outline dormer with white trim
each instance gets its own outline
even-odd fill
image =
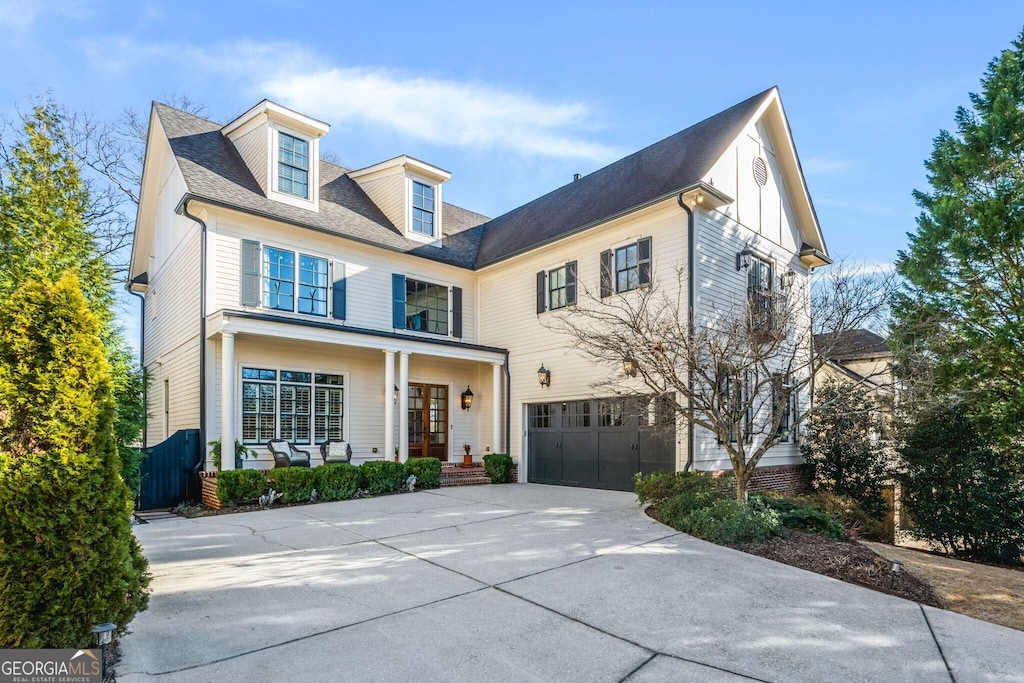
[[[298,113],[268,100],[264,100],[221,129],[222,134],[232,142],[268,198],[277,201],[318,212],[319,176],[319,140],[330,130],[328,124]]]
[[[441,247],[443,222],[442,207],[442,184],[451,178],[450,172],[404,155],[348,174],[350,178],[357,182],[370,198],[396,227],[400,233],[409,239]]]

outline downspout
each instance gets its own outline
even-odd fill
[[[138,292],[132,291],[129,284],[126,288],[131,295],[139,297],[140,303],[140,325],[139,348],[139,365],[142,375],[144,383],[143,392],[143,410],[144,418],[142,428],[142,445],[143,449],[148,448],[148,383],[146,380],[146,367],[144,361],[145,325],[145,295]]]
[[[694,330],[695,316],[695,288],[696,284],[695,269],[695,222],[693,210],[685,204],[682,192],[676,197],[679,204],[687,214],[688,218],[687,227],[687,257],[688,291],[687,313],[688,319],[688,334],[692,335]],[[688,398],[687,459],[683,471],[689,471],[694,467],[695,449],[695,430],[693,424],[693,403],[692,399],[694,387],[692,367],[688,372],[687,382],[689,394]]]
[[[504,369],[506,389],[505,404],[506,402],[505,419],[506,431],[504,443],[504,452],[510,455],[510,436],[511,394],[511,377],[509,367],[509,350],[504,351]]]
[[[200,355],[199,402],[200,417],[199,421],[200,445],[203,455],[199,465],[205,464],[206,456],[207,433],[206,416],[206,302],[205,292],[206,286],[206,247],[207,225],[198,217],[188,212],[188,204],[189,198],[186,194],[179,205],[179,213],[199,224],[201,231],[200,254],[200,292],[199,347]]]

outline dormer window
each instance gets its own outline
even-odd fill
[[[434,187],[414,181],[413,186],[413,217],[412,228],[413,232],[430,237],[434,237]]]
[[[296,137],[283,132],[279,132],[278,179],[278,191],[306,199],[308,198],[309,173],[309,143],[305,140]]]

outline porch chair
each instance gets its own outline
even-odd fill
[[[324,464],[339,463],[351,463],[352,449],[350,445],[347,441],[339,440],[328,440],[320,445],[320,450]]]
[[[282,467],[310,467],[310,455],[308,451],[298,449],[288,441],[284,440],[271,440],[266,444],[275,459],[275,468]]]

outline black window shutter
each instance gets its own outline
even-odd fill
[[[335,261],[334,266],[333,299],[332,310],[332,314],[335,319],[342,320],[346,319],[346,276],[345,263],[339,261]]]
[[[452,286],[452,336],[459,338],[463,337],[462,293],[462,288]]]
[[[406,329],[406,279],[404,275],[400,274],[393,274],[392,278],[393,298],[393,327],[399,329]]]
[[[566,287],[566,305],[575,305],[577,302],[577,261],[566,262],[566,275],[565,279]]]
[[[547,292],[546,291],[546,271],[539,271],[536,276],[536,311],[538,314],[543,313],[546,309]]]
[[[260,242],[251,240],[242,240],[241,259],[241,266],[240,301],[242,306],[259,306],[260,302]]]
[[[600,294],[601,298],[605,298],[611,296],[612,292],[612,253],[609,249],[601,253]]]
[[[648,237],[639,240],[638,244],[639,286],[643,287],[651,285],[652,238]]]

